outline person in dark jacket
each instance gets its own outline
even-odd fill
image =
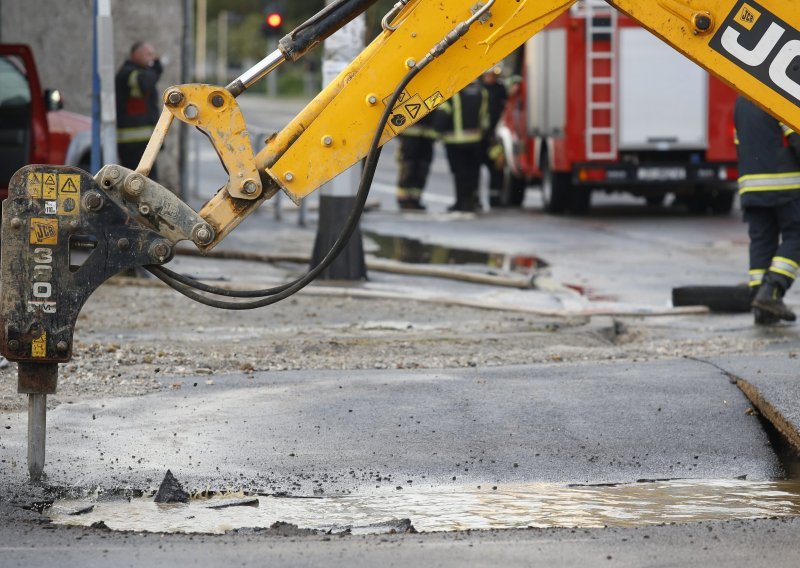
[[[161,111],[161,98],[156,86],[163,69],[158,55],[151,43],[140,41],[133,44],[130,51],[130,58],[123,63],[115,77],[118,147],[120,165],[132,169],[136,168],[157,122]],[[149,175],[155,180],[155,166]]]
[[[397,155],[399,166],[396,194],[397,203],[401,210],[424,210],[425,206],[421,202],[421,197],[428,177],[433,156],[434,143],[438,136],[437,132],[433,127],[433,113],[430,113],[408,128],[398,136],[399,143]]]
[[[739,96],[736,102],[734,118],[739,166],[739,192],[750,239],[750,285],[753,292],[753,307],[756,324],[771,324],[782,320],[795,322],[796,316],[783,302],[783,296],[796,279],[800,265],[800,136],[749,100]]]
[[[506,205],[512,205],[512,203],[505,203],[502,196],[504,176],[504,172],[500,162],[503,152],[502,146],[496,136],[495,132],[505,107],[508,97],[507,89],[501,80],[502,67],[496,66],[482,74],[481,82],[487,93],[488,99],[489,126],[482,141],[482,151],[483,163],[489,171],[489,203],[491,207],[500,207]]]
[[[479,197],[478,193],[480,176],[482,141],[485,133],[488,129],[489,118],[488,107],[488,95],[479,82],[474,81],[437,108],[437,113],[434,119],[436,128],[445,144],[448,161],[454,177],[456,200],[448,211],[475,212],[479,209]]]

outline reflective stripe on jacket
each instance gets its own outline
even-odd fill
[[[157,59],[153,66],[146,68],[141,67],[130,61],[124,62],[117,73],[115,78],[118,142],[122,143],[148,141],[161,112],[161,101],[160,96],[156,88],[156,84],[162,72],[162,66]]]
[[[446,102],[438,107],[435,122],[437,129],[441,134],[441,139],[447,144],[456,144],[479,143],[488,129],[489,123],[488,95],[485,89],[477,82],[473,82]]]
[[[753,103],[740,96],[736,101],[735,114],[737,151],[739,162],[739,190],[743,207],[773,207],[792,200],[800,198],[800,159],[793,145],[798,135]]]

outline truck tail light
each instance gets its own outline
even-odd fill
[[[725,166],[719,168],[719,179],[725,181],[734,180],[738,180],[739,175],[737,167],[723,167]]]
[[[578,179],[582,182],[592,182],[605,181],[607,178],[607,171],[602,168],[580,168],[578,172]]]

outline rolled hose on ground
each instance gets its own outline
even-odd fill
[[[706,306],[711,312],[722,313],[746,313],[751,311],[751,289],[746,285],[737,285],[733,286],[687,286],[672,288],[672,303],[673,307],[694,306]]]

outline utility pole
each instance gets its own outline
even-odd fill
[[[93,0],[93,54],[92,143],[90,168],[94,174],[105,164],[117,162],[116,108],[114,79],[115,75],[113,40],[113,24],[111,12],[110,0]]]
[[[195,80],[198,82],[205,82],[206,76],[206,48],[207,26],[207,0],[197,0],[196,9],[196,33],[195,52],[196,56],[195,63]]]
[[[222,85],[227,84],[228,52],[228,32],[229,14],[227,10],[223,10],[219,12],[217,19],[217,59],[216,78],[217,84]]]
[[[355,203],[361,170],[360,164],[356,164],[326,184],[321,188],[318,226],[311,266],[318,265],[326,253],[330,250]],[[365,44],[365,19],[363,14],[324,41],[322,68],[322,76],[323,88],[335,79],[363,49]],[[320,274],[321,279],[352,280],[366,280],[367,276],[362,237],[359,226],[353,233],[347,245],[329,267]],[[326,4],[330,4],[333,0],[326,0]]]

